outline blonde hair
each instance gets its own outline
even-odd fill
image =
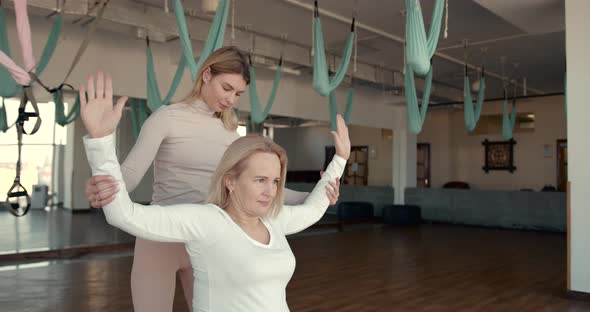
[[[213,76],[224,73],[237,74],[241,74],[247,85],[250,83],[250,75],[248,63],[244,55],[234,46],[219,48],[214,52],[204,61],[196,75],[195,83],[191,91],[184,101],[192,101],[200,97],[201,91],[203,84],[203,74],[209,67]],[[215,113],[216,117],[221,119],[225,128],[232,131],[236,130],[238,123],[238,118],[232,107],[221,112]]]
[[[212,177],[210,187],[208,201],[224,209],[228,206],[230,198],[229,191],[225,184],[225,178],[233,178],[237,179],[246,168],[247,162],[252,155],[259,153],[270,153],[278,156],[281,164],[280,177],[276,195],[271,206],[269,213],[270,216],[275,216],[279,213],[283,203],[287,164],[287,155],[285,150],[270,139],[256,134],[250,134],[234,141],[226,150]]]

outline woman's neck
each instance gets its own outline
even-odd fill
[[[246,227],[253,227],[257,226],[261,222],[259,217],[255,216],[251,216],[236,208],[235,207],[235,206],[230,204],[225,210],[226,212],[238,225]]]

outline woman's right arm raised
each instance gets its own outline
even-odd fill
[[[145,122],[142,127],[136,142],[124,161],[121,165],[122,176],[128,191],[131,192],[136,188],[153,162],[161,144],[168,134],[168,128],[171,123],[168,115],[161,111],[156,111]],[[96,175],[89,178],[86,183],[85,193],[92,208],[100,208],[114,200],[116,182],[111,176]]]
[[[103,74],[98,72],[95,92],[93,76],[89,77],[87,96],[85,86],[80,87],[81,109],[81,116],[88,133],[84,140],[87,156],[93,175],[110,175],[117,181],[119,190],[111,203],[104,206],[104,211],[109,223],[129,233],[139,237],[151,240],[170,242],[184,242],[194,240],[210,240],[225,221],[220,210],[211,205],[202,205],[190,204],[161,207],[156,205],[146,206],[134,203],[129,199],[116,154],[113,139],[113,135],[121,116],[126,97],[122,97],[114,107],[112,101],[112,81],[108,75],[104,78]]]

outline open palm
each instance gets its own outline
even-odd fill
[[[95,138],[103,137],[111,134],[116,128],[120,120],[127,97],[121,97],[113,107],[113,94],[112,81],[109,74],[104,75],[100,70],[96,76],[96,88],[94,76],[89,76],[87,86],[82,85],[79,91],[81,107],[81,117],[90,137]]]
[[[336,131],[331,131],[334,137],[335,148],[336,150],[336,154],[344,159],[348,160],[350,153],[351,145],[348,130],[344,120],[339,113],[337,116],[337,122]]]

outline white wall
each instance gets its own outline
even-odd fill
[[[295,171],[310,170],[322,170],[324,164],[325,150],[325,146],[333,145],[333,140],[331,135],[327,126],[320,126],[316,127],[288,128],[278,128],[274,130],[274,140],[286,150],[289,158],[289,170]]]
[[[406,204],[405,193],[405,189],[408,188],[416,187],[417,181],[417,135],[407,130],[394,131],[392,151],[393,153],[393,170],[392,170],[394,190],[394,200],[395,204]]]
[[[431,143],[431,179],[433,187],[440,187],[445,183],[452,180],[458,180],[467,182],[475,188],[493,190],[516,190],[526,188],[537,190],[548,184],[556,186],[557,167],[556,152],[556,143],[558,139],[566,139],[566,125],[563,96],[553,96],[517,100],[517,108],[519,112],[530,112],[535,114],[535,127],[534,132],[514,132],[514,138],[517,143],[514,147],[514,164],[517,168],[513,174],[507,171],[491,171],[486,174],[482,169],[484,158],[484,146],[480,143],[485,139],[492,141],[502,140],[501,133],[488,135],[469,135],[465,127],[463,111],[452,112],[439,110],[429,112],[422,132],[418,136],[418,142]],[[496,115],[502,113],[502,100],[493,102],[485,102],[482,115]],[[544,149],[545,144],[550,146],[550,152],[547,158]]]
[[[418,143],[430,143],[431,153],[431,187],[439,187],[457,175],[454,169],[450,160],[452,151],[451,144],[452,139],[450,130],[451,124],[451,113],[440,111],[429,111],[427,115],[422,131],[417,137]]]
[[[590,27],[590,20],[588,16],[590,9],[590,1],[584,0],[566,0],[566,46],[568,93],[568,123],[567,127],[568,137],[568,173],[570,184],[570,213],[568,217],[570,244],[570,290],[590,293],[590,249],[588,243],[590,239],[590,228],[588,224],[590,217],[589,205],[590,201],[590,146],[588,142],[588,133],[590,133],[590,123],[588,119],[590,112],[588,105],[588,93],[590,65],[587,58],[590,53],[590,40],[588,40],[588,31]]]

